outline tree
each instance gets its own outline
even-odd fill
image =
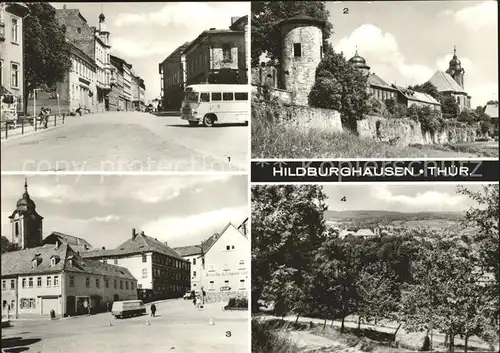
[[[331,36],[333,27],[329,20],[329,12],[326,8],[326,1],[254,1],[251,3],[252,21],[252,36],[251,55],[253,68],[259,64],[259,58],[263,53],[267,53],[266,56],[272,60],[279,62],[281,58],[281,34],[280,29],[277,23],[288,18],[299,15],[305,15],[325,21],[325,26],[323,29],[323,43],[324,53],[326,53],[331,49],[327,39]]]
[[[307,277],[313,262],[315,252],[325,238],[326,230],[323,214],[326,207],[325,201],[326,197],[320,186],[300,186],[289,185],[285,186],[252,186],[252,309],[257,310],[257,301],[261,299],[276,300],[283,296],[284,287],[277,286],[278,282],[294,282],[298,288],[298,292],[307,293]]]
[[[408,89],[418,92],[424,93],[429,95],[436,99],[437,101],[441,101],[441,95],[438,90],[436,86],[434,85],[429,81],[428,81],[423,84],[420,85],[408,86]]]
[[[469,124],[471,124],[477,121],[478,121],[477,117],[474,111],[464,110],[459,114],[458,121],[463,122]]]
[[[25,20],[23,25],[24,37],[24,66],[25,77],[24,106],[26,112],[28,101],[28,97],[29,93],[43,85],[53,88],[57,82],[62,81],[71,68],[70,49],[70,44],[66,42],[64,31],[58,24],[55,17],[56,11],[48,2],[27,2],[29,13]]]
[[[441,109],[443,118],[448,120],[452,119],[453,120],[459,119],[458,118],[460,111],[460,110],[459,106],[453,96],[445,96],[441,101]]]
[[[357,121],[362,119],[370,112],[369,97],[367,90],[367,78],[358,70],[352,67],[347,61],[343,54],[333,52],[324,56],[316,71],[316,80],[309,95],[309,104],[314,107],[338,110],[341,114],[343,126],[357,134]]]
[[[1,236],[1,252],[2,254],[8,252],[16,251],[20,249],[19,248],[17,245],[10,242],[7,237],[3,236]]]

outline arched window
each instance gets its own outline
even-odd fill
[[[20,232],[19,226],[19,222],[16,222],[15,225],[15,235],[18,236],[19,236]]]

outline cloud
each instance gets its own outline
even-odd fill
[[[173,25],[175,26],[188,27],[193,24],[197,27],[202,27],[207,29],[213,27],[227,28],[230,24],[230,18],[233,16],[242,16],[249,13],[249,7],[248,3],[224,3],[223,7],[213,6],[217,3],[189,2],[179,2],[175,3],[169,3],[162,7],[159,11],[147,13],[132,14],[130,13],[120,13],[114,19],[114,25],[118,27],[131,26],[143,24],[152,24],[165,27]]]
[[[373,67],[372,72],[376,72],[383,77],[393,77],[392,71],[396,70],[409,81],[408,84],[419,83],[424,82],[432,76],[434,70],[424,65],[412,64],[407,63],[406,59],[400,50],[395,36],[390,33],[385,33],[379,28],[372,24],[363,24],[352,32],[349,36],[342,38],[334,48],[338,52],[343,51],[345,56],[349,58],[353,56],[357,46],[359,54],[365,58],[369,66]]]
[[[395,209],[414,211],[420,211],[455,210],[459,206],[463,204],[466,199],[465,195],[455,194],[450,195],[450,194],[433,190],[428,190],[420,192],[413,196],[401,194],[396,194],[386,185],[379,185],[370,190],[373,197],[381,202],[383,202],[397,206]]]
[[[436,60],[436,65],[438,69],[444,71],[448,69],[450,60],[452,59],[453,55],[454,54],[446,54]],[[466,68],[468,74],[469,73],[474,72],[474,66],[472,60],[466,57],[463,57],[459,55],[457,55],[462,64],[462,67]]]
[[[463,25],[468,29],[475,32],[488,27],[496,27],[498,19],[497,8],[497,1],[487,1],[468,7],[462,9],[455,12],[449,11],[450,10],[444,12],[445,15],[453,17],[455,23]]]
[[[121,53],[131,58],[141,58],[159,54],[167,54],[176,49],[176,45],[182,44],[169,41],[148,40],[146,39],[141,41],[135,40],[132,38],[114,37],[113,42],[112,51]]]
[[[90,219],[89,218],[89,222],[99,222],[106,223],[114,221],[120,220],[120,218],[119,216],[111,215],[105,215],[107,216],[99,217],[94,217]]]
[[[487,83],[487,82],[471,85],[467,85],[467,76],[465,76],[465,83],[467,92],[471,95],[472,107],[475,107],[479,105],[483,106],[490,100],[498,100],[498,84],[491,82]]]
[[[229,222],[233,222],[233,225],[238,226],[248,215],[248,205],[232,208],[225,208],[203,213],[195,214],[185,217],[167,217],[146,224],[142,226],[142,230],[147,234],[153,235],[161,241],[168,241],[173,246],[179,246],[195,244],[209,237],[215,232],[220,231]]]

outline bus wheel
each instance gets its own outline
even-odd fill
[[[188,120],[189,125],[192,126],[197,126],[199,123],[199,121],[194,121]]]
[[[203,124],[208,127],[209,127],[213,126],[215,119],[216,118],[212,115],[208,114],[204,116],[203,120]]]

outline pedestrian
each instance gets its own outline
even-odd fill
[[[150,308],[151,312],[151,316],[154,317],[155,317],[156,307],[157,306],[153,303]]]
[[[205,301],[206,293],[202,287],[202,302],[204,305]]]
[[[107,302],[107,311],[110,312],[111,310],[111,303],[109,302]]]
[[[193,303],[195,307],[196,305],[196,294],[193,298]]]
[[[85,311],[90,314],[88,302],[86,299],[83,304]]]
[[[92,313],[92,307],[91,303],[89,303],[88,308],[88,314],[91,315]]]

